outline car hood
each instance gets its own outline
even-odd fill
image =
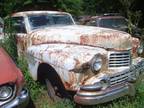
[[[1,47],[0,50],[0,85],[5,84],[11,82],[15,82],[17,79],[17,72],[18,70],[13,62],[7,54]]]
[[[28,43],[35,45],[46,43],[58,43],[75,44],[88,45],[92,46],[96,46],[106,48],[112,48],[120,50],[124,50],[131,49],[132,40],[130,35],[127,33],[120,31],[109,29],[97,27],[84,26],[78,25],[72,25],[70,26],[52,27],[41,29],[34,30],[34,31],[29,34],[29,37],[31,41]]]

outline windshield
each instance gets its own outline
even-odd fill
[[[116,28],[127,27],[128,25],[128,24],[125,18],[111,18],[109,19],[101,19],[100,22],[100,26],[103,27],[112,28]]]
[[[31,28],[32,29],[37,29],[43,27],[57,26],[66,25],[70,25],[74,24],[73,21],[69,15],[65,14],[40,14],[36,15],[29,15],[28,18]]]

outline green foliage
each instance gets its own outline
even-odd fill
[[[4,0],[0,1],[0,7],[1,5],[0,12],[1,14],[2,12],[3,16],[7,16],[12,14],[12,13],[22,9],[25,5],[32,4],[33,2],[33,0]]]
[[[6,18],[8,19],[5,19],[5,23],[7,26],[5,28],[5,33],[4,40],[2,40],[3,42],[2,41],[1,45],[8,53],[16,62],[17,58],[17,51],[16,42],[14,30],[11,28],[11,22],[10,18]]]
[[[87,15],[96,15],[100,13],[100,14],[105,13],[120,13],[128,18],[130,24],[131,23],[133,22],[133,24],[138,25],[138,23],[143,24],[144,20],[143,22],[142,18],[143,20],[142,11],[144,12],[144,10],[140,9],[136,9],[134,8],[139,8],[139,6],[141,2],[136,0],[106,0],[108,1],[104,0],[83,0],[83,13]],[[131,31],[131,26],[129,23],[130,33]],[[141,23],[140,21],[141,19]],[[144,16],[144,13],[143,14]]]
[[[82,14],[91,15],[95,15],[98,13],[104,13],[119,12],[128,17],[129,17],[128,13],[129,13],[128,11],[134,12],[138,11],[138,12],[140,11],[133,8],[137,7],[137,9],[140,4],[139,1],[135,0],[107,0],[109,1],[103,0],[1,0],[0,3],[0,12],[2,16],[7,16],[14,12],[18,11],[27,10],[32,10],[34,9],[39,10],[43,9],[45,10],[49,9],[53,10],[57,10],[69,12],[72,14],[77,16]],[[133,20],[132,21],[135,23]],[[142,17],[140,18],[142,19]],[[140,20],[142,21],[144,20]],[[142,9],[141,10],[142,12]],[[134,10],[136,11],[133,11]]]
[[[98,13],[106,13],[115,12],[119,12],[121,5],[118,0],[106,0],[108,1],[104,0],[89,0],[91,1],[87,0],[83,0],[83,10],[85,14],[92,15],[96,15]]]
[[[123,7],[123,9],[128,19],[128,23],[129,33],[132,34],[132,24],[136,25],[137,27],[140,20],[140,18],[142,15],[141,11],[133,11],[131,10],[132,6],[135,1],[136,0],[119,0]]]
[[[47,100],[42,103],[44,104],[42,104],[37,108],[74,108],[74,104],[70,101],[68,100],[62,101],[54,104],[50,104]]]
[[[83,4],[82,0],[57,0],[57,2],[55,6],[57,8],[64,11],[68,12],[72,14],[77,15],[81,14],[82,13],[81,9],[82,11],[82,2]]]
[[[38,10],[39,9],[43,8],[39,5],[39,3],[41,0],[38,1],[38,0],[37,1],[33,0],[4,0],[0,1],[0,7],[1,5],[0,12],[4,14],[2,15],[5,16],[12,14],[14,12],[22,10],[26,10],[25,7],[29,5],[31,5],[31,9],[33,8],[34,10],[36,6]],[[72,14],[77,15],[81,13],[82,13],[82,0],[48,0],[50,1],[46,1],[47,6],[53,8],[57,8],[55,9],[60,10],[72,13]]]
[[[16,2],[15,1],[17,0],[12,0],[14,1],[12,3],[11,0],[4,0],[6,1],[3,0],[2,4],[1,2],[1,11],[0,9],[1,13],[4,13],[2,14],[8,16],[6,15],[11,14],[11,12],[16,4]]]
[[[41,93],[43,90],[44,89],[43,86],[41,86],[38,82],[34,81],[30,75],[28,68],[28,65],[26,59],[23,57],[19,57],[18,60],[18,65],[22,71],[24,75],[26,83],[27,86],[30,91],[32,99],[36,100],[39,95],[41,95]]]
[[[58,103],[54,106],[51,108],[73,108],[74,106],[74,105],[71,101],[67,100],[63,101]]]

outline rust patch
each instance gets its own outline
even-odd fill
[[[76,66],[77,66],[81,63],[80,62],[78,59],[74,58],[75,62],[76,62]]]
[[[64,85],[66,89],[70,89],[71,88],[71,84],[67,82],[65,82]]]
[[[137,54],[137,50],[140,45],[140,42],[138,38],[136,38],[132,37],[132,53],[134,57],[135,57],[139,56]]]

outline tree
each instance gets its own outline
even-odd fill
[[[83,4],[82,0],[57,0],[57,2],[55,6],[56,7],[61,10],[63,10],[72,14],[77,15],[81,14],[82,12],[82,2]]]
[[[0,13],[2,13],[2,16],[6,16],[11,14],[11,13],[19,11],[38,10],[59,10],[69,12],[75,15],[77,15],[81,13],[82,5],[82,0],[1,0],[0,3]]]
[[[118,8],[122,6],[121,5],[118,0],[106,0],[108,1],[104,0],[83,0],[83,12],[84,10],[85,14],[96,15],[98,13],[106,13],[115,12],[119,12],[120,8]]]
[[[26,5],[33,3],[33,0],[2,0],[0,1],[0,5],[1,9],[0,7],[0,13],[2,13],[2,16],[6,16],[11,14],[12,13],[17,11],[24,7]]]
[[[132,8],[135,1],[136,0],[119,0],[123,7],[123,10],[126,10],[124,11],[128,19],[128,23],[129,33],[133,34],[132,33],[132,24],[131,26],[132,23],[137,26],[138,26],[139,21],[142,14],[141,11],[133,11]]]

